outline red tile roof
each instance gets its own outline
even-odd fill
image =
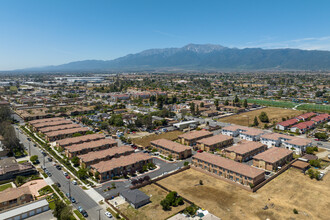
[[[225,151],[235,152],[236,153],[242,155],[252,151],[258,149],[262,147],[266,147],[267,146],[259,142],[249,141],[246,142],[243,142],[233,146],[226,148],[225,147]]]
[[[317,114],[313,112],[309,112],[304,114],[303,114],[296,117],[298,119],[304,119],[304,120],[316,115]]]
[[[57,144],[61,146],[65,146],[79,143],[93,141],[93,140],[104,139],[105,137],[104,135],[100,134],[89,134],[91,135],[86,135],[77,137],[67,138],[59,140],[56,141]]]
[[[292,128],[305,129],[306,129],[314,125],[316,123],[313,121],[307,121],[300,123],[293,126],[292,127]]]
[[[283,121],[279,123],[277,124],[279,125],[283,125],[281,126],[287,127],[295,124],[299,121],[296,119],[291,119],[289,120]]]
[[[203,136],[213,135],[213,133],[208,131],[202,130],[199,131],[195,130],[196,131],[192,131],[178,136],[179,138],[183,138],[187,140],[192,140],[198,138],[205,137]]]
[[[66,151],[67,150],[70,152],[75,152],[80,151],[84,149],[90,149],[97,148],[102,146],[109,145],[117,144],[117,142],[113,139],[108,138],[106,139],[102,139],[95,141],[87,142],[79,144],[77,144],[66,147]]]

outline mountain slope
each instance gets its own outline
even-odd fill
[[[190,44],[180,48],[151,49],[134,54],[130,54],[126,56],[112,60],[107,61],[95,60],[89,60],[73,62],[57,66],[51,66],[40,68],[25,69],[31,71],[158,71],[164,70],[169,71],[198,71],[231,70],[330,70],[330,51],[325,51],[290,49],[271,49],[249,48],[241,49],[224,47],[219,45],[205,44],[206,45]]]

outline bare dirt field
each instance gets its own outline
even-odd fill
[[[170,189],[178,192],[178,194],[190,200],[200,207],[208,210],[222,219],[277,219],[329,219],[330,213],[330,174],[326,175],[322,181],[312,180],[296,169],[291,168],[267,184],[255,193],[250,192],[195,170],[189,169],[180,173],[173,175],[158,182],[160,184]],[[294,208],[298,210],[298,214],[293,213]],[[199,185],[199,180],[203,180],[203,185]],[[268,210],[262,209],[267,205]]]
[[[138,209],[135,209],[131,206],[126,203],[119,206],[119,208],[129,219],[140,220],[152,220],[165,219],[178,212],[186,208],[189,205],[186,203],[178,207],[174,207],[169,211],[163,211],[162,207],[160,204],[161,200],[165,198],[168,193],[164,190],[157,186],[153,184],[146,186],[142,188],[140,188],[140,190],[147,194],[149,196],[150,196],[151,203],[148,204]]]
[[[269,118],[271,124],[273,121],[280,122],[281,122],[283,117],[287,118],[287,117],[291,118],[298,115],[303,114],[303,112],[298,110],[280,108],[272,107],[267,107],[262,109],[261,109],[244,113],[240,113],[240,114],[222,118],[218,120],[226,123],[231,123],[244,126],[248,126],[248,121],[250,125],[253,124],[254,118],[256,116],[259,122],[259,126],[258,127],[262,128],[264,127],[264,123],[260,122],[259,118],[258,117],[259,116],[261,112],[266,112]]]
[[[176,138],[180,135],[184,133],[180,131],[170,131],[172,132],[168,132],[160,134],[154,134],[146,136],[145,137],[132,139],[132,142],[137,145],[140,145],[144,147],[148,147],[150,145],[150,141],[151,141],[163,138],[171,140],[177,139]]]

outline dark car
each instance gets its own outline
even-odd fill
[[[60,165],[56,165],[56,168],[59,170],[61,170],[61,166]]]
[[[88,215],[86,211],[84,210],[82,210],[81,213],[84,217],[88,217]]]
[[[61,184],[58,182],[57,182],[54,184],[58,187],[61,187]]]
[[[52,162],[52,158],[48,157],[48,161],[51,162]]]
[[[71,201],[72,203],[76,203],[76,201],[72,196]]]

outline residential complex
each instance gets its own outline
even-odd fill
[[[226,136],[226,135],[219,134],[217,135],[206,138],[201,139],[197,141],[197,145],[194,148],[197,150],[209,151],[213,151],[221,149],[227,146],[229,146],[233,144],[233,138],[231,137]]]
[[[257,185],[265,179],[265,172],[262,170],[228,159],[212,154],[205,152],[199,153],[193,156],[193,166],[197,167],[214,174],[220,177],[231,180],[240,184],[248,186],[252,184]]]
[[[293,159],[293,151],[287,149],[275,147],[269,149],[262,153],[258,154],[257,155],[253,157],[253,165],[260,168],[268,170],[278,170],[282,166],[289,162]]]
[[[196,144],[198,140],[202,140],[201,139],[213,136],[213,133],[208,131],[202,130],[198,131],[192,131],[178,136],[179,142],[186,145],[192,146]]]
[[[224,151],[226,157],[239,162],[244,162],[253,158],[253,156],[265,151],[267,148],[267,146],[259,142],[247,141],[243,141],[240,143],[236,144],[233,146],[225,148]]]
[[[157,149],[160,153],[167,156],[171,155],[174,158],[178,160],[180,159],[184,159],[189,157],[192,155],[192,151],[191,148],[173,141],[172,141],[165,139],[157,139],[159,140],[151,141],[151,145]]]

